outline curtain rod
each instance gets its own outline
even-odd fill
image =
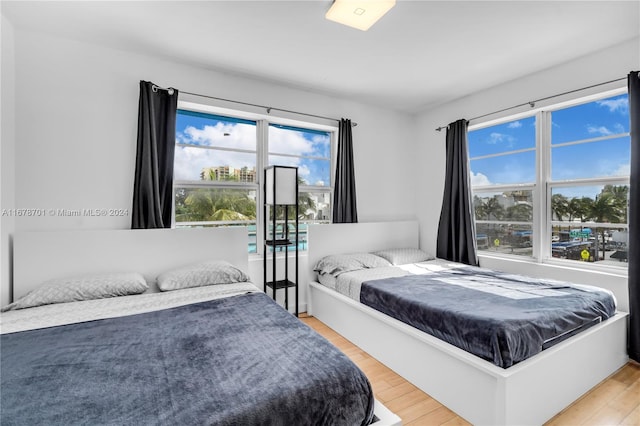
[[[201,97],[228,102],[250,106],[261,108],[264,108],[268,114],[273,110],[305,116],[319,118],[339,122],[342,120],[338,119],[329,117],[306,113],[284,109],[256,104],[233,100],[217,97],[189,92],[185,91],[181,91],[180,93]],[[159,89],[163,90],[167,90],[169,95],[171,95],[175,92],[173,88],[163,88],[154,84],[152,87],[153,92]],[[357,126],[357,122],[351,122],[352,127]]]
[[[536,103],[542,101],[551,99],[569,94],[596,87],[620,81],[628,79],[624,77],[605,82],[596,84],[578,89],[573,90],[550,96],[542,98],[532,101],[513,106],[475,117],[468,120],[468,122],[506,111],[528,105],[532,108],[534,108]],[[443,130],[448,128],[448,125],[444,126],[441,126],[435,129],[435,130],[439,132]],[[640,72],[638,76],[640,79]]]

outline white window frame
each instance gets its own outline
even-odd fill
[[[337,125],[333,126],[252,112],[233,109],[212,104],[182,100],[178,100],[178,109],[225,117],[256,121],[256,183],[228,182],[198,182],[173,180],[173,197],[177,187],[196,188],[217,188],[230,187],[238,189],[248,189],[256,191],[256,251],[254,255],[263,255],[263,211],[261,207],[263,203],[263,176],[265,167],[269,166],[269,124],[273,124],[326,132],[330,134],[330,184],[326,186],[304,185],[299,185],[299,192],[323,192],[328,193],[333,207],[335,166],[336,162],[336,145],[338,129]],[[175,222],[175,199],[172,199],[172,227],[181,226],[202,226],[221,225],[237,223],[220,221],[212,222]],[[214,147],[211,149],[243,152],[241,149],[235,149]],[[309,158],[305,156],[289,155],[298,158]],[[330,210],[329,215],[329,221],[333,218]],[[309,223],[312,221],[301,221],[301,223]],[[244,152],[252,153],[253,151],[244,150]],[[274,155],[283,155],[278,152]]]
[[[479,251],[480,254],[510,260],[526,261],[568,267],[579,267],[583,270],[601,271],[626,274],[627,266],[625,262],[619,266],[569,260],[553,258],[551,252],[551,242],[552,226],[559,224],[567,225],[567,222],[553,220],[551,208],[552,188],[575,186],[630,185],[630,176],[612,176],[556,181],[551,180],[551,114],[556,111],[627,93],[625,86],[612,89],[586,95],[553,104],[544,105],[528,111],[475,123],[468,126],[469,132],[535,116],[536,122],[536,178],[535,183],[481,186],[472,186],[472,196],[479,192],[499,192],[513,190],[532,190],[533,208],[533,219],[532,230],[534,237],[532,242],[533,250],[532,257],[487,251]],[[555,144],[555,147],[594,142],[628,136],[629,132],[613,135]],[[529,148],[469,158],[470,160],[500,156],[533,150]],[[594,227],[611,227],[628,229],[628,222],[623,224],[596,223],[590,224]],[[504,221],[476,221],[474,212],[474,223],[504,223]],[[526,224],[510,221],[514,224]]]

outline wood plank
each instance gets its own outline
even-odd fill
[[[405,426],[427,425],[432,426],[469,426],[468,422],[420,390],[390,369],[315,318],[302,314],[301,320],[322,335],[328,338],[360,367],[370,380],[374,391],[374,396],[400,417]],[[544,426],[589,425],[628,426],[632,425],[636,426],[640,425],[640,364],[630,360],[626,365],[547,422]]]

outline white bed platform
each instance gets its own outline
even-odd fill
[[[226,260],[248,274],[247,231],[241,227],[223,228],[201,228],[134,230],[76,230],[15,233],[13,243],[13,300],[25,295],[47,279],[67,277],[84,274],[136,271],[143,274],[150,283],[161,273],[173,268],[212,259]],[[370,426],[401,426],[400,418],[376,400],[374,411],[378,420]]]
[[[476,425],[541,425],[629,361],[626,351],[627,314],[621,312],[608,320],[508,369],[503,369],[344,296],[315,282],[315,273],[310,271],[309,314],[314,316],[468,421]],[[369,251],[398,247],[418,247],[418,222],[402,222],[322,225],[310,225],[308,233],[310,269],[322,257],[329,254]]]

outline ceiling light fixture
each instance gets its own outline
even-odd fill
[[[331,7],[324,16],[328,19],[351,27],[366,31],[395,5],[396,0],[335,0]]]

